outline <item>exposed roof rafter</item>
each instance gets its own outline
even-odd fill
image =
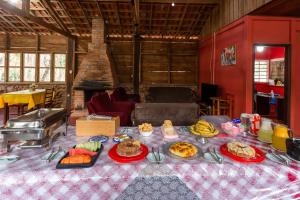
[[[56,32],[65,36],[68,37],[74,38],[75,37],[66,32],[58,28],[53,25],[46,22],[40,18],[27,13],[20,9],[6,2],[2,1],[0,1],[0,8],[1,8],[9,13],[20,17],[26,20],[32,21],[33,22],[50,30]]]

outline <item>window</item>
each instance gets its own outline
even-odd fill
[[[50,78],[51,62],[51,54],[40,54],[40,72],[39,81],[42,82],[50,82]]]
[[[257,60],[255,61],[254,76],[254,81],[257,82],[268,82],[269,76],[269,72],[268,68],[269,62],[264,60]]]
[[[8,71],[9,69],[9,75],[8,80],[11,81],[15,81],[13,82],[20,81],[20,74],[21,58],[21,53],[9,53],[9,66]]]
[[[34,83],[35,79],[35,74],[36,58],[36,54],[32,53],[26,53],[22,54],[24,55],[24,75],[23,80],[26,81],[33,81]]]
[[[60,82],[65,81],[66,61],[66,55],[64,54],[55,54],[54,59],[55,60],[54,65],[54,81],[58,81]]]
[[[4,74],[5,62],[5,53],[0,53],[0,82],[4,82],[4,76],[5,78]]]
[[[7,82],[5,81],[14,82],[57,82],[61,83],[65,82],[66,70],[66,54],[64,53],[55,52],[51,53],[45,52],[39,54],[34,52],[0,52],[0,83]]]

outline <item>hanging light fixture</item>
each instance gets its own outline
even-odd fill
[[[256,46],[256,51],[260,53],[264,51],[264,46]]]
[[[171,0],[171,6],[174,7],[175,5],[175,1],[177,0]]]

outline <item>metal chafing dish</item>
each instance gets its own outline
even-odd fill
[[[63,108],[41,108],[15,118],[8,120],[4,128],[0,128],[0,133],[2,133],[4,142],[6,143],[9,150],[10,146],[10,142],[15,141],[24,141],[24,143],[19,147],[24,148],[40,147],[51,146],[54,139],[61,132],[55,132],[55,130],[63,124],[67,119],[66,110]],[[66,129],[64,135],[67,133],[67,122],[66,125]]]

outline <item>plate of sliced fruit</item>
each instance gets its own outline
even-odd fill
[[[87,142],[75,145],[73,148],[69,149],[69,150],[60,160],[57,164],[56,167],[58,169],[82,168],[86,168],[91,167],[95,164],[99,156],[103,149],[103,145],[99,141],[93,142],[89,141],[91,142]]]

